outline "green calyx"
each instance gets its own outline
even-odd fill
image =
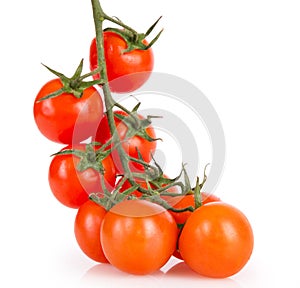
[[[147,166],[149,167],[144,166],[145,169],[144,178],[141,176],[138,177],[144,179],[148,184],[148,190],[149,190],[154,193],[151,194],[160,195],[177,196],[179,195],[177,193],[173,194],[167,191],[173,187],[178,186],[181,188],[183,194],[185,190],[183,183],[179,181],[180,176],[181,178],[181,172],[177,177],[173,178],[167,178],[164,174],[162,169],[158,163],[157,163],[153,157],[152,158],[155,166]]]
[[[138,109],[141,103],[138,103],[128,115],[121,115],[117,113],[114,114],[116,118],[117,118],[123,122],[128,128],[127,132],[126,133],[126,139],[130,138],[134,136],[138,136],[145,139],[150,142],[161,140],[160,138],[153,138],[149,136],[146,130],[151,124],[151,119],[156,118],[160,118],[160,116],[152,116],[148,115],[147,118],[140,119],[138,113]]]
[[[102,84],[102,80],[84,81],[84,79],[95,74],[99,73],[99,69],[97,69],[89,73],[82,75],[83,65],[83,59],[82,59],[73,76],[69,78],[70,77],[67,77],[63,74],[54,70],[43,64],[41,64],[60,79],[63,85],[64,86],[60,89],[49,94],[42,98],[37,101],[40,102],[44,100],[56,97],[61,95],[64,93],[71,94],[78,99],[82,97],[84,90],[97,84]]]
[[[125,41],[127,45],[126,49],[121,52],[123,53],[127,53],[134,50],[146,50],[150,48],[158,39],[163,31],[163,29],[147,44],[144,43],[145,38],[151,33],[161,18],[160,16],[157,21],[155,21],[146,32],[147,33],[138,33],[134,30],[125,28],[123,29],[111,28],[107,28],[103,30],[106,31],[111,31],[117,34],[122,37]]]
[[[76,168],[79,172],[81,172],[91,168],[97,171],[103,175],[105,171],[102,162],[110,153],[110,150],[106,150],[101,148],[95,150],[95,146],[98,144],[96,143],[90,143],[86,145],[85,150],[71,149],[66,149],[58,152],[52,155],[52,156],[61,155],[72,155],[76,156],[81,159],[80,160]]]
[[[195,209],[196,209],[203,205],[202,204],[201,190],[203,187],[207,179],[206,170],[208,164],[207,164],[204,169],[204,172],[203,179],[201,183],[199,181],[199,177],[197,177],[196,184],[196,186],[192,189],[194,194],[195,204]]]
[[[126,199],[130,199],[130,194],[136,190],[139,186],[140,185],[136,184],[129,188],[124,191],[120,192],[120,190],[127,179],[127,178],[124,177],[118,184],[115,188],[114,191],[110,192],[103,188],[104,192],[104,193],[101,194],[97,193],[90,194],[89,199],[100,205],[106,209],[107,211],[111,209],[112,207],[118,203],[123,201]]]

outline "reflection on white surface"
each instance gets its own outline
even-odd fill
[[[160,288],[165,287],[161,281],[164,274],[163,272],[159,271],[151,275],[139,276],[128,274],[118,270],[109,264],[97,264],[88,270],[82,278],[79,287],[88,287],[92,288],[97,287],[107,287],[112,288],[127,287],[136,288],[134,287],[153,288]]]
[[[128,287],[133,288],[154,288],[177,287],[182,287],[187,284],[189,288],[232,288],[242,288],[242,286],[232,279],[228,278],[224,279],[214,279],[203,277],[193,271],[184,263],[173,258],[171,258],[169,262],[160,270],[150,275],[139,276],[128,274],[118,270],[109,264],[97,264],[91,268],[84,274],[79,283],[79,288],[87,287],[92,288],[96,287],[117,288],[124,288]]]

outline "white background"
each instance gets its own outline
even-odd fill
[[[105,265],[97,266],[83,255],[76,244],[73,232],[73,223],[76,211],[62,206],[53,198],[48,186],[47,177],[50,155],[61,148],[58,144],[50,143],[38,132],[33,119],[32,108],[34,99],[41,86],[53,76],[39,64],[42,62],[68,75],[72,74],[82,57],[86,59],[86,70],[90,42],[94,34],[90,1],[59,0],[43,1],[30,0],[26,1],[0,1],[1,48],[1,159],[0,258],[1,264],[0,287],[129,287],[183,287],[272,287],[285,285],[290,288],[299,287],[299,222],[300,216],[299,201],[299,120],[300,73],[299,0],[272,0],[149,1],[101,1],[106,14],[117,16],[140,31],[144,31],[158,16],[164,15],[159,27],[164,27],[165,31],[154,48],[156,58],[155,71],[172,73],[193,83],[210,99],[222,122],[226,138],[226,163],[222,179],[215,193],[225,201],[237,206],[246,214],[253,226],[255,237],[255,248],[251,259],[242,271],[230,279],[212,280],[202,278],[183,267],[177,267],[177,272],[159,273],[143,277],[127,275]]]

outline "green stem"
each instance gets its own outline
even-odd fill
[[[98,67],[96,70],[92,71],[81,76],[78,80],[79,81],[81,81],[88,77],[95,75],[95,74],[100,72],[100,68]]]
[[[163,196],[177,196],[185,194],[185,188],[184,184],[180,181],[176,181],[178,182],[173,182],[173,183],[162,187],[162,188],[156,190]],[[181,190],[181,194],[173,193],[169,193],[167,192],[165,193],[163,192],[173,187],[176,187],[174,186],[179,186]]]
[[[104,51],[103,28],[103,21],[108,18],[103,11],[101,6],[99,0],[91,0],[92,4],[94,22],[96,35],[96,39],[98,60],[98,67],[101,67],[100,76],[104,83],[102,87],[103,89],[105,105],[107,112],[107,116],[110,130],[111,134],[114,138],[118,153],[126,176],[132,184],[133,182],[130,169],[128,163],[128,158],[122,146],[120,138],[117,132],[116,125],[114,119],[113,107],[117,104],[116,103],[111,94],[108,81],[106,64]]]
[[[157,170],[158,169],[147,162],[144,161],[140,159],[133,157],[129,157],[129,161],[130,160],[134,162],[142,165],[147,167],[148,168],[153,170]]]
[[[128,114],[129,114],[132,112],[125,107],[119,103],[117,103],[119,102],[115,103],[115,106],[119,108]]]
[[[197,177],[196,184],[194,191],[195,208],[195,209],[199,208],[202,204],[201,193],[199,183],[199,177]]]
[[[138,35],[138,32],[134,30],[134,29],[129,26],[125,24],[119,20],[115,18],[109,16],[105,14],[103,15],[105,19],[122,27],[127,30],[131,31],[134,35]]]
[[[116,19],[110,17],[105,14],[100,4],[99,0],[91,0],[92,4],[94,23],[96,35],[96,39],[98,60],[98,66],[100,70],[100,77],[103,81],[103,85],[102,87],[104,95],[104,99],[109,126],[113,141],[114,147],[111,149],[116,149],[120,158],[122,166],[124,170],[124,178],[129,179],[128,180],[132,186],[138,186],[138,190],[143,193],[147,195],[151,195],[151,192],[137,184],[134,179],[134,173],[132,173],[129,167],[129,162],[133,161],[144,165],[155,170],[158,169],[157,168],[139,159],[132,158],[127,155],[123,148],[122,143],[117,130],[114,118],[113,107],[117,107],[128,113],[129,115],[132,113],[120,104],[116,102],[113,98],[111,94],[107,73],[107,69],[106,64],[104,51],[103,28],[103,22],[107,20],[116,24],[117,24],[133,33],[135,35],[139,35],[135,30]],[[182,182],[177,182],[172,185],[158,189],[159,192],[163,192],[167,190],[166,189],[175,185],[179,185],[183,191],[184,189]],[[191,211],[192,207],[189,207],[182,210],[183,211]],[[176,212],[181,212],[181,210],[176,210]],[[175,209],[171,207],[168,207],[172,210]]]

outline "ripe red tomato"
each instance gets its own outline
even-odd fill
[[[103,191],[100,180],[101,174],[97,171],[91,168],[80,172],[76,168],[80,160],[80,158],[72,154],[66,155],[58,155],[54,156],[50,164],[48,178],[50,187],[56,199],[64,205],[71,208],[79,208],[83,203],[87,201],[90,193]],[[105,183],[108,190],[112,190],[115,184],[116,176],[116,171],[111,157],[107,156],[102,162],[105,171],[104,176]],[[86,146],[84,143],[72,146],[66,146],[61,150],[75,149],[84,151]]]
[[[231,276],[240,271],[248,261],[252,253],[254,241],[253,232],[250,223],[244,214],[236,208],[228,204],[221,202],[216,202],[207,204],[198,208],[188,219],[182,230],[179,240],[179,250],[184,260],[191,269],[204,276],[218,278],[223,278]]]
[[[187,195],[182,195],[173,197],[169,197],[168,196],[167,201],[170,205],[176,209],[183,209],[191,206],[191,207],[195,208],[195,201],[194,194],[185,194]],[[170,212],[178,224],[184,224],[193,212],[189,211],[181,212],[176,212],[170,211]],[[202,205],[204,205],[208,203],[213,202],[222,201],[218,197],[212,194],[209,194],[205,192],[201,192],[202,201]]]
[[[102,246],[100,240],[100,229],[102,221],[107,211],[101,206],[90,200],[88,200],[79,208],[76,215],[74,227],[75,237],[80,248],[88,257],[95,261],[103,263],[107,263],[108,261],[103,253]]]
[[[128,273],[135,274],[146,274],[151,273],[159,269],[168,261],[175,249],[177,238],[177,227],[175,221],[168,211],[159,205],[145,200],[128,200],[116,204],[105,216],[102,223],[101,234],[101,241],[104,253],[109,262],[117,268]]]
[[[64,144],[72,144],[81,142],[94,134],[103,115],[103,102],[101,96],[94,87],[92,87],[85,89],[81,98],[76,98],[74,95],[66,93],[56,97],[37,102],[40,99],[62,88],[63,86],[60,79],[53,79],[45,84],[41,89],[37,95],[34,104],[34,117],[37,127],[43,135],[52,141]]]
[[[117,128],[117,131],[122,142],[122,146],[126,153],[130,156],[135,158],[139,158],[138,151],[139,151],[144,161],[149,163],[152,159],[152,154],[154,154],[156,147],[156,141],[151,142],[145,139],[140,136],[136,135],[125,140],[128,129],[127,125],[123,121],[116,117],[114,117]],[[98,127],[95,138],[95,141],[99,142],[103,144],[107,143],[112,137],[109,127],[108,120],[105,114]],[[118,154],[116,149],[114,149],[111,154],[116,167],[119,173],[123,173],[123,168]],[[130,164],[130,168],[132,171],[139,172],[143,171],[144,169],[142,165],[131,161]],[[150,137],[154,139],[156,138],[155,132],[152,126],[148,126],[145,130]],[[128,114],[122,111],[115,111],[114,113],[124,116],[128,116]],[[139,116],[141,120],[144,117]]]
[[[124,52],[127,47],[127,43],[121,36],[114,32],[110,31],[106,31],[103,33],[104,37],[104,48],[108,79],[110,83],[110,87],[113,92],[123,93],[135,91],[146,82],[150,75],[154,65],[154,58],[152,48],[145,50],[136,49],[129,52]],[[90,48],[90,67],[91,71],[97,69],[98,65],[96,40],[93,38]],[[99,79],[99,74],[95,74],[94,79]],[[147,45],[146,41],[143,43]]]

